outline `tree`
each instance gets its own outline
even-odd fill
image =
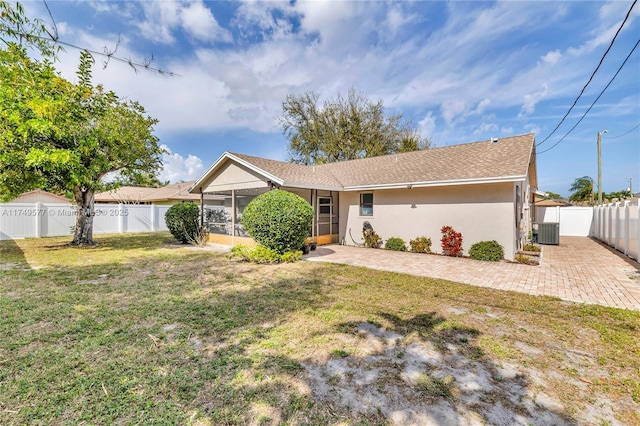
[[[604,197],[605,198],[609,200],[617,199],[620,200],[628,198],[632,197],[631,196],[630,190],[626,189],[627,190],[622,190],[614,192],[608,193],[610,194],[605,194]]]
[[[166,186],[170,184],[170,180],[162,181],[160,180],[159,176],[143,172],[137,172],[135,173],[130,173],[124,176],[122,175],[117,175],[111,183],[111,185],[114,189],[118,187],[125,186],[135,187],[158,188]]]
[[[557,200],[561,198],[561,196],[560,194],[549,191],[547,191],[546,194],[546,198],[552,200]]]
[[[0,155],[0,199],[10,199],[25,191],[40,188],[54,192],[70,194],[77,205],[77,216],[73,244],[93,244],[94,193],[107,188],[102,178],[109,173],[119,172],[124,178],[141,174],[153,175],[160,169],[162,149],[158,145],[158,140],[153,134],[153,126],[158,121],[145,115],[144,108],[136,102],[123,102],[112,92],[107,92],[100,86],[94,87],[91,82],[92,56],[81,53],[77,84],[73,84],[60,77],[49,60],[33,60],[29,58],[25,47],[9,42],[6,49],[0,49]]]
[[[54,43],[54,36],[50,34],[41,20],[35,20],[31,19],[26,15],[22,6],[20,3],[11,4],[5,0],[0,0],[0,40],[6,44],[13,40],[22,45],[23,41],[28,46],[33,48],[39,51],[43,57],[49,58],[53,58],[59,50],[59,46]]]
[[[569,190],[571,193],[569,200],[578,202],[583,201],[592,200],[593,192],[593,179],[588,176],[584,176],[579,178],[576,178]]]
[[[283,104],[283,113],[279,121],[285,135],[289,140],[289,150],[292,162],[307,165],[324,163],[412,151],[429,147],[430,142],[422,137],[417,129],[400,115],[390,115],[386,113],[382,101],[372,102],[351,88],[346,99],[338,95],[337,99],[327,100],[322,106],[318,105],[319,95],[314,92],[308,92],[300,96],[288,95]]]

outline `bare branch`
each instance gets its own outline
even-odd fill
[[[57,42],[59,38],[59,35],[56,23],[46,0],[44,0],[44,3],[50,17],[53,27],[53,36],[43,24],[43,28],[46,32],[51,38],[54,42]]]
[[[22,6],[18,3],[12,6],[6,0],[0,0],[0,9],[2,13],[0,17],[0,41],[7,43],[2,37],[3,34],[15,39],[20,43],[26,42],[46,56],[55,58],[58,48],[67,47],[86,52],[93,56],[105,58],[102,63],[105,69],[112,59],[129,65],[137,72],[139,67],[160,75],[177,76],[181,75],[151,66],[153,55],[150,60],[144,59],[141,64],[131,59],[115,56],[122,38],[118,37],[115,48],[111,50],[105,47],[102,52],[79,46],[59,39],[59,35],[57,25],[50,9],[46,1],[44,2],[50,17],[52,30],[47,29],[42,21],[38,19],[30,20],[24,13]]]

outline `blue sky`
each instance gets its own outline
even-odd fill
[[[594,70],[633,2],[628,1],[596,2],[509,1],[505,2],[420,1],[416,2],[313,1],[309,2],[49,1],[61,40],[94,50],[113,49],[120,38],[116,55],[138,61],[154,56],[153,66],[181,75],[173,78],[141,70],[136,73],[128,65],[112,61],[104,70],[101,57],[96,57],[94,80],[123,97],[141,102],[149,114],[159,120],[155,133],[171,153],[166,156],[163,177],[172,181],[197,179],[225,150],[286,161],[288,144],[276,122],[285,96],[314,90],[324,99],[346,94],[352,86],[372,100],[382,99],[389,112],[405,114],[437,147],[532,132],[540,144],[559,123]],[[608,192],[626,189],[632,177],[636,193],[640,186],[640,50],[638,46],[607,91],[580,124],[554,148],[538,156],[539,188],[567,195],[573,179],[586,175],[597,178],[597,133],[603,130],[603,191]],[[557,143],[580,118],[616,72],[640,37],[640,5],[636,5],[618,38],[585,93],[557,132],[537,148],[540,153]],[[57,65],[63,75],[74,81],[79,52],[68,47]],[[51,22],[42,2],[23,3],[29,15]]]

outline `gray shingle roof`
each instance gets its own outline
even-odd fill
[[[434,184],[459,181],[480,181],[522,177],[526,176],[535,141],[534,133],[502,138],[495,141],[484,141],[404,153],[381,156],[313,166],[305,166],[240,154],[231,154],[284,181],[284,185],[291,184],[306,184],[310,186],[329,186],[338,188],[379,187],[408,184]]]

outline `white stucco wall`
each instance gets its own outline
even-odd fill
[[[514,192],[514,183],[481,184],[408,189],[353,192],[341,192],[340,197],[340,240],[351,246],[362,241],[362,226],[365,221],[369,221],[377,233],[385,241],[390,237],[400,237],[408,243],[410,239],[422,236],[430,237],[432,241],[432,251],[440,252],[441,226],[449,225],[464,236],[463,248],[466,255],[470,246],[478,241],[495,240],[504,246],[506,258],[513,259],[516,248]],[[374,216],[359,216],[360,193],[374,192]]]

